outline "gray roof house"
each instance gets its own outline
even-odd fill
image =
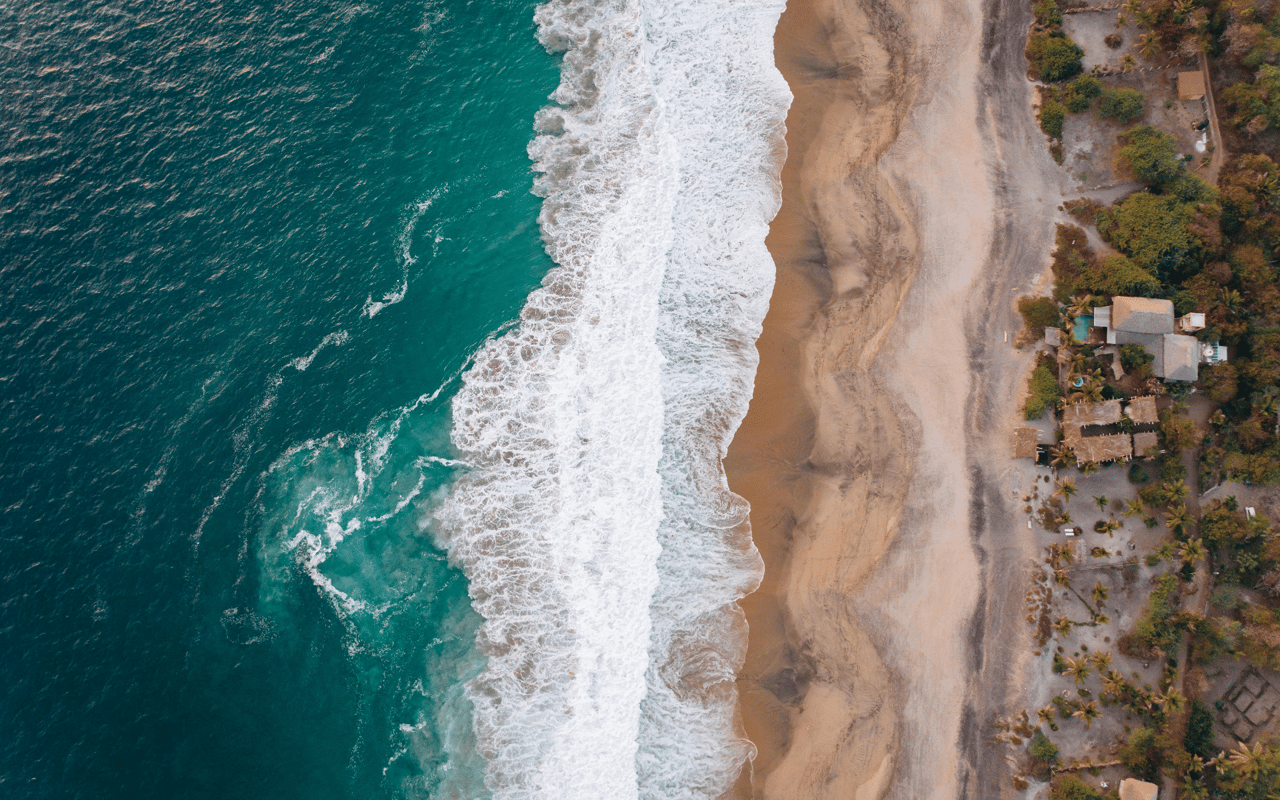
[[[1152,372],[1164,380],[1193,381],[1197,380],[1200,357],[1199,343],[1194,337],[1175,333],[1174,305],[1169,300],[1131,297],[1114,297],[1112,306],[1094,309],[1094,324],[1107,330],[1107,344],[1138,344],[1153,356]]]

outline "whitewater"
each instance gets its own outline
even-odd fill
[[[727,793],[752,750],[735,725],[735,673],[745,654],[745,621],[735,602],[758,585],[763,568],[750,538],[746,504],[727,489],[720,462],[750,400],[757,358],[755,349],[775,273],[763,240],[779,204],[784,119],[791,95],[773,63],[773,37],[782,1],[690,2],[556,0],[537,9],[538,38],[549,51],[563,53],[560,85],[537,119],[532,145],[543,238],[556,266],[528,299],[516,326],[478,351],[452,403],[452,443],[464,468],[424,524],[466,576],[474,608],[483,619],[476,638],[486,666],[465,685],[488,790],[497,798],[706,798]]]

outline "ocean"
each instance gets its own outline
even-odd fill
[[[735,603],[761,576],[742,501],[727,490],[719,462],[750,400],[758,337],[774,275],[763,237],[777,208],[787,90],[771,61],[780,2],[280,2],[29,2],[0,5],[0,271],[3,302],[0,586],[4,692],[0,794],[16,798],[704,798],[724,794],[752,750],[734,726],[735,672],[745,649],[745,623]]]

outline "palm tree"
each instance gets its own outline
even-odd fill
[[[1169,560],[1173,557],[1174,551],[1172,543],[1168,542],[1163,542],[1157,549],[1155,553],[1158,558],[1163,561]]]
[[[1126,24],[1131,16],[1136,16],[1142,12],[1141,0],[1127,0],[1121,8],[1117,16],[1116,28],[1122,28]]]
[[[1133,70],[1136,66],[1136,62],[1132,54],[1127,53],[1122,56],[1121,65],[1122,72],[1126,73]]]
[[[1086,476],[1091,475],[1099,471],[1099,467],[1097,463],[1092,461],[1086,461],[1079,467],[1081,474]]]
[[[1088,701],[1090,702],[1078,704],[1072,714],[1072,715],[1085,721],[1087,729],[1091,728],[1092,721],[1100,716],[1101,712],[1096,701]]]
[[[1100,605],[1108,599],[1108,590],[1101,581],[1097,581],[1091,592],[1091,596],[1094,601]]]
[[[1207,800],[1209,796],[1208,790],[1204,783],[1197,779],[1188,776],[1187,780],[1181,784],[1181,788],[1180,796],[1186,800]]]
[[[1053,576],[1055,584],[1066,587],[1070,585],[1070,576],[1068,571],[1064,568],[1058,567],[1053,570]]]
[[[1280,391],[1274,386],[1270,386],[1265,390],[1256,394],[1253,399],[1254,410],[1263,415],[1270,416],[1276,413],[1277,407],[1280,403]]]
[[[1179,690],[1175,687],[1170,687],[1163,695],[1157,694],[1151,699],[1167,713],[1176,714],[1182,710],[1185,704],[1185,698]]]
[[[1138,42],[1139,53],[1145,60],[1151,60],[1160,49],[1160,47],[1157,34],[1153,31],[1148,31],[1140,36]]]
[[[1108,501],[1108,498],[1104,496],[1092,496],[1096,506],[1100,512],[1105,512]]]
[[[1170,504],[1181,501],[1185,498],[1189,491],[1187,485],[1182,479],[1166,482],[1162,486],[1165,495],[1169,500]]]
[[[1055,487],[1054,496],[1061,496],[1065,499],[1068,499],[1076,493],[1077,489],[1075,485],[1074,480],[1070,478],[1066,478],[1060,482],[1055,483]]]
[[[1239,749],[1232,752],[1228,759],[1228,763],[1239,775],[1247,780],[1255,776],[1261,767],[1264,759],[1264,754],[1261,742],[1255,742],[1252,750],[1246,745],[1239,743]]]
[[[1222,302],[1228,311],[1235,313],[1239,311],[1243,304],[1243,298],[1239,291],[1232,289],[1224,289],[1223,293]]]
[[[1191,518],[1185,504],[1172,508],[1168,513],[1166,519],[1166,525],[1170,531],[1179,536],[1183,534]]]
[[[1139,498],[1132,498],[1126,502],[1124,510],[1121,514],[1126,518],[1130,518],[1136,515],[1141,515],[1144,510],[1144,506],[1143,501]]]
[[[1088,314],[1093,308],[1094,295],[1089,294],[1082,296],[1074,296],[1070,298],[1067,314],[1073,318]]]
[[[1090,668],[1086,659],[1066,658],[1063,670],[1063,674],[1072,677],[1077,685],[1083,682],[1088,676],[1090,672]]]
[[[1103,674],[1105,679],[1105,673],[1108,672],[1112,662],[1112,658],[1111,654],[1105,651],[1094,651],[1091,657],[1094,666],[1099,672]]]
[[[1193,565],[1205,557],[1205,551],[1201,539],[1197,538],[1183,543],[1179,551],[1179,555],[1182,561]]]
[[[1037,716],[1041,722],[1047,725],[1052,725],[1056,716],[1056,711],[1053,705],[1047,705],[1037,711]]]
[[[1124,693],[1128,686],[1122,675],[1114,669],[1109,669],[1103,674],[1102,681],[1102,686],[1103,692],[1109,694],[1114,698],[1118,698]]]
[[[1053,628],[1061,635],[1065,637],[1070,634],[1073,624],[1066,616],[1059,616],[1057,620],[1053,623]]]
[[[1114,519],[1109,518],[1106,523],[1106,530],[1109,536],[1110,536],[1121,527],[1121,523]]]
[[[1068,465],[1074,458],[1074,454],[1071,448],[1065,445],[1060,445],[1052,450],[1052,465],[1056,467],[1063,467]]]

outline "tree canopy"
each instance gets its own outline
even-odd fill
[[[1280,127],[1280,67],[1267,64],[1260,67],[1253,83],[1238,83],[1224,90],[1223,98],[1235,111],[1230,121],[1234,125],[1255,134],[1272,127]]]
[[[1137,267],[1173,283],[1194,272],[1203,256],[1205,244],[1189,229],[1196,216],[1195,208],[1175,197],[1139,192],[1132,195],[1114,208],[1105,221],[1100,220],[1099,229],[1112,245],[1129,257]]]
[[[1183,172],[1184,166],[1176,151],[1176,141],[1173,136],[1149,125],[1137,125],[1121,137],[1125,144],[1119,154],[1121,160],[1137,179],[1153,187],[1161,187],[1171,183]]]
[[[1100,294],[1147,297],[1163,297],[1163,286],[1155,275],[1139,266],[1124,255],[1114,255],[1107,258],[1099,264],[1091,264],[1083,270],[1076,285],[1079,289]]]

